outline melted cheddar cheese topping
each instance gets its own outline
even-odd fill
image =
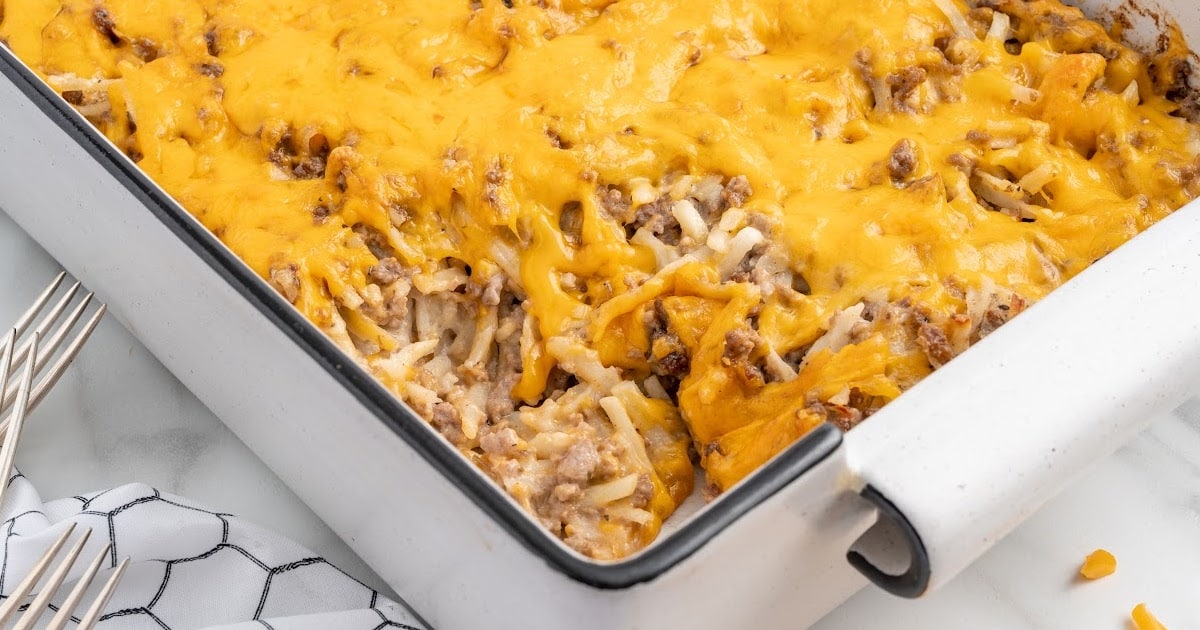
[[[1081,13],[1051,0],[992,0],[982,9],[957,0],[587,0],[415,2],[408,0],[0,0],[0,37],[241,258],[432,423],[568,544],[596,558],[620,558],[650,543],[663,519],[692,491],[692,459],[699,457],[710,493],[724,491],[822,421],[850,428],[1025,307],[1196,195],[1197,127],[1184,118],[1196,107],[1186,83],[1186,51],[1177,33],[1153,56],[1131,50]]]

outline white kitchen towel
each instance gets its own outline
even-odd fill
[[[107,630],[184,630],[210,628],[225,630],[368,630],[384,628],[421,629],[420,623],[409,612],[296,543],[232,515],[209,509],[138,483],[107,490],[43,503],[33,485],[19,473],[10,479],[0,512],[0,535],[4,536],[0,571],[0,597],[7,597],[51,543],[73,522],[77,524],[72,543],[89,527],[92,531],[77,566],[53,603],[56,607],[87,564],[110,541],[114,547],[84,604],[83,610],[118,561],[126,556],[132,560],[97,627]]]

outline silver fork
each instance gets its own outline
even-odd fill
[[[72,334],[74,328],[92,304],[94,297],[90,292],[67,314],[68,309],[81,287],[78,282],[47,309],[66,276],[60,273],[0,341],[0,426],[5,438],[0,450],[0,506],[11,476],[15,453],[27,415],[45,396],[62,375],[95,329],[107,309],[101,304],[82,327]],[[89,528],[72,547],[63,561],[57,566],[23,614],[17,620],[17,628],[31,628],[42,615],[72,568],[91,533]],[[0,606],[0,626],[18,610],[76,528],[72,523],[51,546],[17,587]],[[108,545],[89,565],[50,623],[49,628],[61,628],[68,622],[111,549]],[[87,612],[80,620],[79,628],[90,628],[98,619],[128,563],[127,557],[114,571]],[[22,372],[14,388],[12,376],[17,369]],[[56,352],[65,341],[67,347],[55,358]]]
[[[70,549],[65,557],[53,571],[34,599],[17,619],[13,630],[29,630],[41,618],[66,577],[78,560],[81,551],[93,531],[88,527]],[[6,623],[18,609],[75,530],[75,523],[71,523],[41,557],[30,572],[0,606],[0,627]],[[80,577],[75,586],[59,606],[55,615],[46,626],[46,630],[60,630],[69,622],[102,565],[111,551],[109,542],[94,558]],[[84,630],[92,628],[99,619],[129,563],[129,558],[124,558],[101,587],[91,605],[79,619],[77,629]]]
[[[0,451],[0,506],[11,475],[16,447],[27,415],[45,396],[62,375],[95,329],[106,310],[105,305],[100,305],[79,331],[68,340],[75,326],[88,310],[94,300],[94,294],[88,292],[68,314],[68,309],[82,286],[77,282],[51,305],[52,299],[66,277],[65,272],[59,274],[0,340],[0,430],[5,438]],[[11,386],[14,369],[24,366],[22,381],[16,388]],[[65,341],[68,345],[51,365],[51,360]],[[40,375],[35,387],[34,379]]]

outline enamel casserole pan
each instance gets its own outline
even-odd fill
[[[918,597],[948,581],[1091,464],[1136,434],[1149,419],[1178,405],[1200,381],[1200,319],[1185,307],[1200,278],[1200,204],[1180,210],[1100,261],[847,434],[823,425],[708,506],[694,500],[674,515],[655,544],[629,559],[609,564],[585,559],[545,532],[429,426],[346,357],[2,46],[0,49],[0,207],[108,303],[119,319],[387,581],[437,627],[610,628],[798,628],[821,617],[869,581],[902,597]],[[1173,15],[1193,44],[1200,42],[1200,5],[1188,0],[1164,0],[1124,10],[1134,43],[1151,44],[1159,31],[1153,15]],[[1093,16],[1115,9],[1118,0],[1081,2]]]

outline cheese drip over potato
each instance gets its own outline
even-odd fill
[[[1183,39],[1172,30],[1153,54],[1134,51],[1103,27],[1055,0],[540,0],[424,2],[405,0],[0,0],[0,39],[310,320],[426,419],[564,543],[595,559],[621,559],[649,544],[672,511],[692,493],[697,463],[709,497],[726,490],[822,422],[850,428],[1077,273],[1200,193],[1195,97]]]

